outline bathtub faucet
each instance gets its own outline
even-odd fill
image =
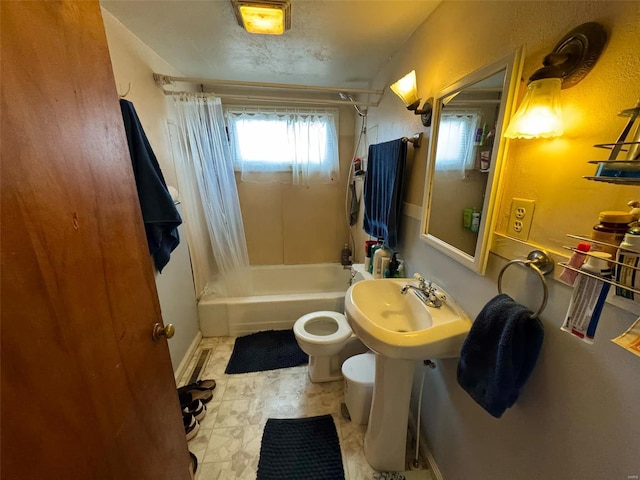
[[[441,307],[445,299],[445,295],[437,295],[436,289],[432,286],[432,282],[428,282],[418,273],[414,274],[414,276],[418,281],[418,286],[416,286],[409,284],[404,285],[401,289],[401,294],[405,295],[409,290],[413,290],[417,297],[426,305],[430,307],[439,308]]]

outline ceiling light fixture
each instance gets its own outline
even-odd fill
[[[239,25],[246,29],[250,33],[260,34],[279,35],[290,29],[291,23],[291,5],[289,0],[262,0],[258,1],[238,0],[231,0],[232,5]]]
[[[401,98],[408,110],[412,111],[417,115],[421,115],[421,119],[424,126],[431,126],[432,106],[433,99],[431,98],[426,101],[422,109],[419,108],[421,99],[418,97],[415,70],[414,69],[389,87],[399,97]]]
[[[581,81],[595,65],[603,50],[607,40],[607,34],[601,24],[590,22],[578,26],[562,38],[550,54],[546,55],[543,61],[544,66],[533,73],[530,78],[525,96],[518,110],[514,115],[504,135],[508,138],[547,138],[561,136],[563,132],[560,98],[560,90],[572,87]]]

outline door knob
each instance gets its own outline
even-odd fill
[[[161,336],[165,336],[168,340],[173,337],[175,333],[175,329],[172,324],[168,324],[165,326],[159,323],[155,323],[153,329],[152,336],[153,340],[157,342]]]

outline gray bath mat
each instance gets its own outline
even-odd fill
[[[308,362],[308,356],[298,346],[293,330],[281,330],[260,332],[237,338],[235,342],[233,351],[225,371],[226,374],[237,374],[278,369],[297,366]]]
[[[263,434],[256,480],[345,480],[344,472],[338,436],[333,419],[331,415],[324,415],[315,417],[292,419],[268,419]]]

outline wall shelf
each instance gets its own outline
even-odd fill
[[[621,283],[613,279],[618,278],[618,272],[621,267],[629,268],[635,271],[637,275],[640,275],[640,267],[634,267],[620,262],[614,259],[608,260],[608,262],[613,265],[613,269],[612,279],[606,279],[567,264],[567,262],[559,262],[559,265],[582,275],[597,279],[614,286],[635,293],[640,301],[640,290]],[[600,245],[612,247],[636,254],[638,252],[605,242],[594,240],[587,236],[581,235],[567,234],[567,237]],[[564,246],[562,247],[575,253],[579,253],[588,256],[594,256],[592,252],[588,251],[586,252],[577,250],[576,248],[568,246]],[[626,298],[619,295],[616,295],[617,297]]]

